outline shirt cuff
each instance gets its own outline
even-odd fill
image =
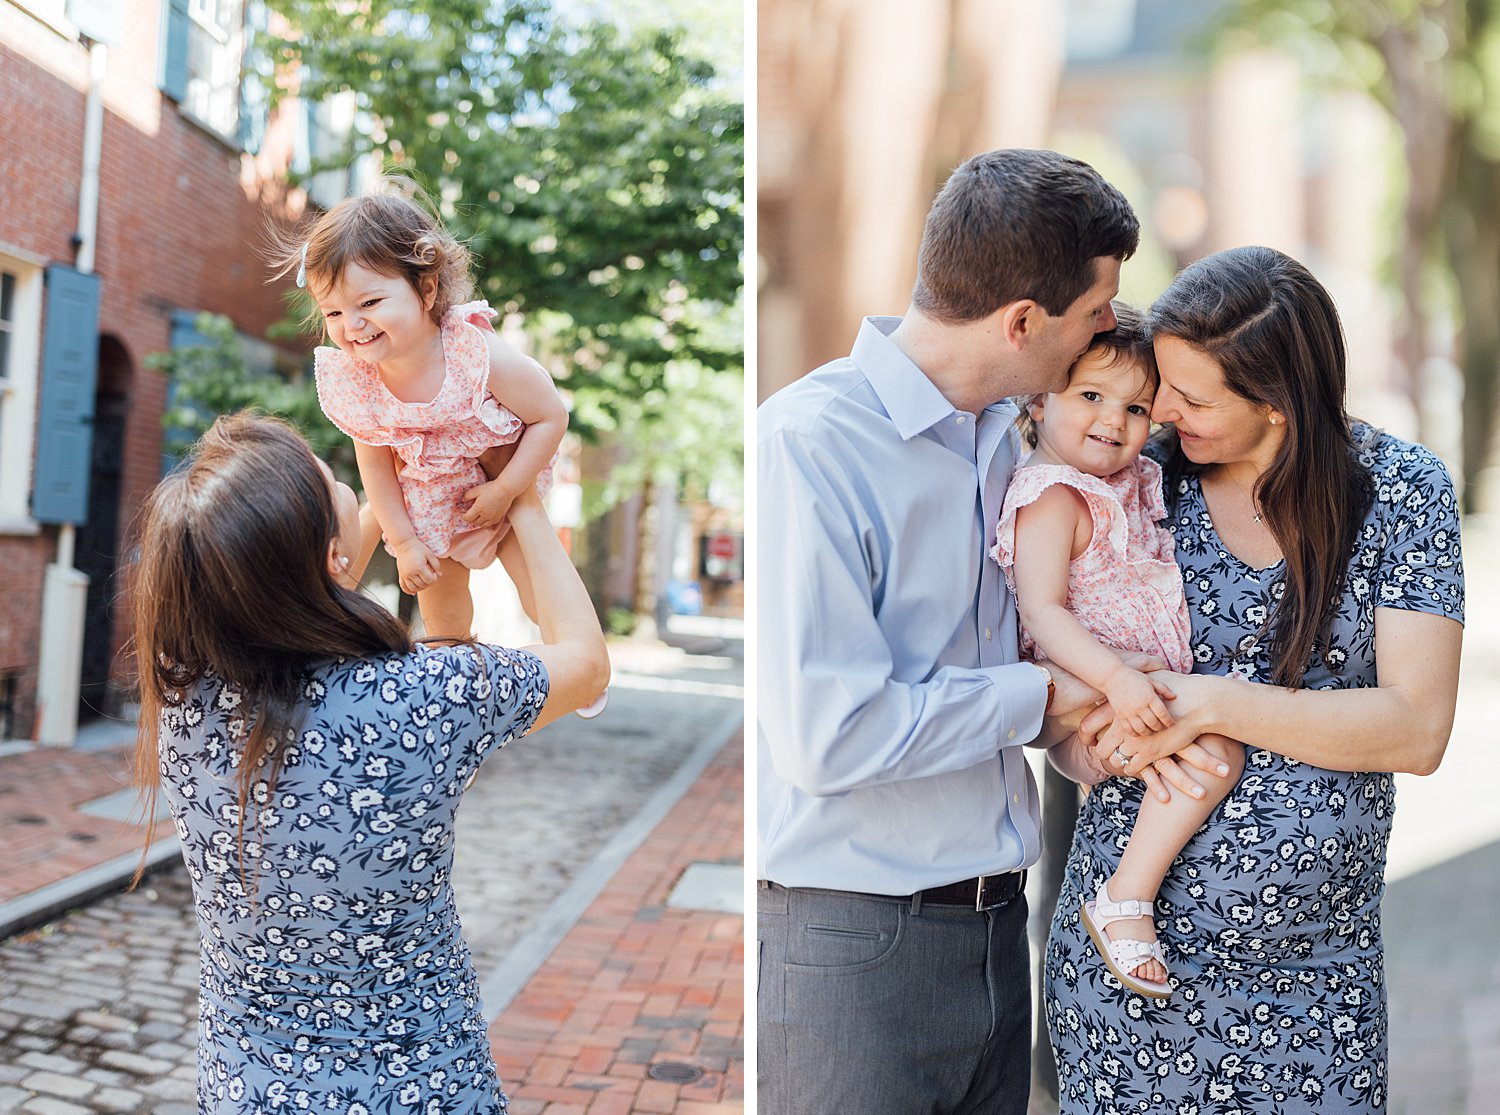
[[[1041,731],[1047,700],[1047,686],[1041,671],[1030,663],[1023,662],[997,667],[984,668],[981,672],[988,676],[998,697],[999,705],[999,736],[998,743],[1000,747],[1025,745],[1035,740]]]

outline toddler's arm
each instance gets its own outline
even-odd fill
[[[464,514],[464,520],[478,526],[495,526],[504,518],[512,500],[534,482],[556,453],[567,428],[567,410],[554,384],[540,364],[516,350],[494,333],[484,334],[491,353],[489,392],[527,425],[510,460],[497,477],[464,493],[464,499],[474,501]]]
[[[1066,607],[1070,562],[1086,549],[1092,537],[1092,520],[1082,496],[1066,485],[1054,484],[1016,514],[1013,574],[1020,617],[1041,652],[1106,695],[1115,714],[1137,731],[1173,723],[1161,696],[1173,696],[1169,689],[1128,666],[1116,651],[1099,643]]]
[[[357,464],[368,501],[397,561],[399,583],[403,591],[413,594],[433,584],[439,575],[438,560],[415,535],[398,482],[393,450],[387,446],[371,446],[356,440],[354,444]]]

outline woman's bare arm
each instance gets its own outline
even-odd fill
[[[1105,763],[1116,746],[1132,758],[1126,772],[1138,773],[1146,764],[1181,751],[1200,735],[1219,734],[1326,769],[1348,771],[1391,771],[1425,775],[1436,771],[1445,751],[1455,716],[1462,624],[1448,617],[1395,609],[1375,609],[1376,687],[1333,690],[1299,690],[1208,675],[1171,675],[1169,680],[1178,698],[1170,704],[1178,723],[1150,736],[1130,736],[1116,726],[1100,735],[1095,756]]]

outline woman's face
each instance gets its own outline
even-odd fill
[[[328,465],[320,459],[315,458],[321,471],[328,483],[337,521],[337,551],[342,557],[346,557],[352,562],[360,553],[361,537],[358,499],[349,485],[337,479]]]
[[[1229,389],[1218,361],[1178,338],[1163,335],[1155,340],[1154,349],[1160,374],[1160,383],[1151,412],[1152,421],[1175,426],[1184,455],[1198,465],[1252,463],[1262,472],[1270,465],[1285,435],[1284,416],[1267,405],[1254,403]]]

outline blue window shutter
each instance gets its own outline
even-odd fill
[[[163,35],[163,56],[161,88],[167,95],[180,103],[185,99],[188,79],[189,32],[191,24],[188,8],[188,0],[169,0],[164,7],[166,22]]]
[[[263,0],[249,0],[245,9],[244,33],[238,131],[238,142],[247,153],[256,154],[260,152],[269,115],[269,88],[274,75],[273,63],[265,47],[268,33],[268,13]]]
[[[170,317],[170,348],[174,352],[189,348],[209,347],[213,342],[196,327],[201,311],[174,310]],[[190,429],[175,425],[164,425],[162,448],[161,474],[164,476],[178,466],[191,448],[196,437]],[[178,406],[177,381],[173,379],[168,381],[165,414],[174,414]]]
[[[46,270],[46,313],[32,514],[38,522],[83,524],[87,518],[98,349],[99,278],[55,264]]]

